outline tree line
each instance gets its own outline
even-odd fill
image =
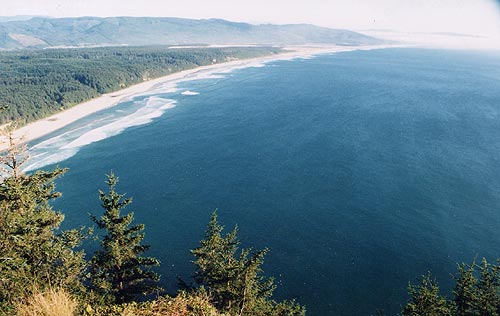
[[[492,264],[483,258],[480,263],[473,262],[472,264],[460,263],[456,273],[453,277],[455,284],[449,299],[440,293],[439,285],[435,279],[429,274],[422,276],[418,284],[410,284],[408,289],[410,297],[409,301],[404,307],[402,311],[402,316],[500,316],[500,261]]]
[[[52,114],[103,94],[119,90],[134,84],[183,70],[230,60],[248,58],[277,53],[280,49],[261,47],[211,48],[207,47],[190,49],[161,47],[102,47],[94,48],[6,51],[0,52],[0,101],[8,108],[0,113],[0,124],[16,121],[22,124],[46,117]]]

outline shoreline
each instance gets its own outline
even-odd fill
[[[210,75],[217,72],[230,71],[234,69],[251,67],[267,62],[281,60],[287,60],[299,58],[308,58],[315,55],[360,50],[367,50],[380,49],[401,46],[395,45],[380,45],[376,46],[336,46],[320,47],[304,46],[284,47],[285,52],[279,54],[269,55],[247,59],[242,59],[198,67],[178,72],[136,84],[118,91],[108,93],[84,102],[40,120],[35,121],[13,131],[13,136],[24,144],[33,141],[65,127],[70,124],[97,112],[113,107],[131,97],[146,94],[154,91],[157,86],[162,85],[170,84],[174,86],[178,83],[185,81],[196,80],[196,75],[206,73]],[[8,148],[5,137],[1,137],[0,152]]]

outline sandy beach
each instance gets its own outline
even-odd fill
[[[13,132],[15,138],[22,139],[23,142],[30,142],[53,132],[89,115],[97,112],[117,105],[121,102],[133,96],[146,93],[153,90],[159,85],[172,84],[174,87],[176,83],[196,79],[198,74],[208,75],[219,72],[240,68],[250,67],[271,61],[292,59],[297,58],[306,58],[313,55],[331,53],[346,51],[379,49],[390,47],[387,45],[382,46],[341,46],[319,47],[302,46],[294,47],[287,47],[284,53],[249,59],[238,60],[199,67],[175,73],[140,83],[115,92],[106,94],[82,103],[61,112],[40,120],[31,123],[18,129]],[[4,140],[0,146],[0,150],[4,150],[8,147]]]

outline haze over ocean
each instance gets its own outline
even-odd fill
[[[377,308],[384,308],[388,315],[394,315],[405,302],[407,282],[431,270],[445,289],[451,284],[450,272],[455,271],[457,261],[471,262],[475,257],[500,258],[500,67],[500,56],[492,53],[414,49],[386,49],[340,53],[301,60],[271,62],[264,67],[235,70],[218,77],[181,83],[176,91],[161,91],[126,102],[123,107],[104,111],[43,140],[45,144],[33,152],[47,163],[56,162],[72,170],[56,183],[64,196],[53,204],[66,214],[65,228],[89,223],[88,213],[101,214],[97,190],[105,188],[103,175],[113,170],[121,179],[118,190],[134,197],[135,220],[146,224],[146,243],[152,244],[150,254],[160,259],[163,286],[175,290],[176,276],[187,278],[194,272],[189,251],[198,245],[212,211],[218,207],[220,221],[230,230],[237,222],[244,247],[271,248],[264,267],[267,274],[275,276],[280,286],[276,292],[279,298],[295,298],[306,306],[310,316],[335,315],[348,316],[373,314]],[[103,129],[104,122],[122,119],[121,123]],[[81,136],[87,132],[87,146]]]

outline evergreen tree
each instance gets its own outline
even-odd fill
[[[450,307],[445,298],[439,295],[439,288],[436,282],[431,279],[430,273],[424,276],[423,276],[419,285],[414,285],[410,284],[408,289],[411,296],[411,299],[404,308],[402,314],[404,316],[451,316],[452,314]]]
[[[458,274],[455,278],[456,283],[453,291],[454,299],[455,311],[457,316],[473,316],[477,315],[475,307],[479,305],[478,288],[477,290],[478,281],[474,274],[476,264],[474,263],[470,266],[463,263],[458,266]]]
[[[24,174],[21,169],[27,157],[24,147],[17,144],[10,133],[8,139],[9,150],[6,156],[2,157],[2,174],[3,180],[0,185],[0,314],[8,314],[7,310],[11,309],[13,301],[27,294],[34,286],[42,290],[49,287],[64,287],[73,292],[81,289],[80,281],[84,267],[83,252],[78,252],[74,250],[81,240],[81,233],[75,230],[58,233],[58,229],[64,217],[61,213],[54,211],[48,202],[61,194],[55,191],[54,180],[66,172],[66,169],[57,168],[52,171],[38,171],[32,174]]]
[[[106,182],[109,188],[108,194],[100,190],[100,198],[105,213],[99,219],[92,217],[98,228],[106,230],[106,234],[101,241],[101,250],[97,251],[91,261],[90,277],[93,285],[97,291],[119,303],[131,301],[139,295],[151,294],[160,290],[157,285],[160,276],[150,269],[160,264],[156,258],[140,256],[149,249],[149,245],[141,245],[144,235],[144,224],[132,225],[134,214],[131,212],[122,216],[121,211],[133,201],[129,198],[124,198],[125,194],[118,194],[115,190],[118,179],[112,172]]]
[[[217,223],[217,213],[214,212],[208,225],[204,240],[200,241],[200,247],[191,251],[196,258],[194,262],[196,267],[195,278],[197,283],[206,287],[214,305],[221,311],[234,315],[305,315],[305,309],[293,301],[277,303],[271,299],[275,286],[272,278],[268,279],[262,276],[262,265],[267,249],[255,252],[250,249],[242,249],[238,255],[239,242],[236,228],[226,235],[222,236],[223,227]]]
[[[500,291],[500,274],[499,265],[490,265],[484,257],[480,266],[479,265],[480,278],[477,287],[477,299],[472,302],[475,306],[478,316],[499,316],[500,300],[499,289]]]

